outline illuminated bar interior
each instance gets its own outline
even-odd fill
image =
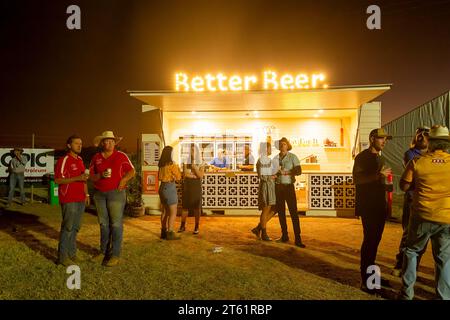
[[[203,182],[203,209],[226,214],[241,213],[245,210],[257,213],[258,180],[255,169],[251,171],[241,171],[238,166],[242,162],[244,145],[250,146],[255,162],[258,158],[260,142],[272,141],[272,157],[278,153],[274,142],[283,137],[288,138],[292,145],[292,153],[296,154],[301,161],[303,174],[297,177],[295,185],[299,210],[309,215],[324,215],[337,216],[339,211],[345,215],[352,215],[354,206],[354,187],[351,180],[351,172],[353,164],[352,154],[361,149],[367,139],[362,133],[361,127],[366,121],[367,113],[361,113],[361,106],[379,105],[370,102],[389,89],[390,85],[374,85],[370,86],[328,87],[318,89],[300,90],[255,90],[235,92],[180,92],[130,91],[130,95],[144,102],[143,112],[159,108],[162,120],[163,144],[174,147],[174,158],[177,163],[186,162],[187,149],[190,143],[196,143],[202,155],[206,166],[221,149],[226,149],[229,168],[219,170],[208,165]],[[375,117],[379,123],[379,112]]]

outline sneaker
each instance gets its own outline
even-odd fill
[[[99,253],[101,254],[98,254],[92,257],[91,260],[93,262],[99,263],[103,263],[105,260],[105,255],[103,253]]]
[[[193,233],[194,235],[199,234],[199,230],[197,229],[195,229]]]
[[[104,263],[103,265],[107,267],[112,267],[118,265],[120,260],[119,257],[112,256],[109,260]]]
[[[168,231],[166,235],[166,238],[164,239],[169,240],[179,240],[181,239],[178,235],[177,237],[174,231]]]

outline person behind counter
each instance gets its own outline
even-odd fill
[[[174,224],[176,217],[178,200],[176,186],[175,182],[181,180],[181,172],[179,168],[172,159],[172,154],[173,148],[170,146],[166,146],[162,151],[160,159],[158,163],[159,171],[159,179],[161,182],[159,189],[159,195],[161,203],[163,206],[163,211],[161,217],[161,239],[172,240],[177,240],[181,238],[176,236],[173,230]]]
[[[226,156],[226,150],[224,149],[222,149],[218,151],[218,156],[216,157],[209,163],[213,168],[218,169],[227,169],[231,166],[230,165]]]
[[[190,154],[187,163],[183,163],[183,174],[184,178],[182,198],[182,208],[193,212],[195,217],[195,223],[194,234],[199,234],[199,227],[202,202],[202,188],[201,183],[204,173],[204,166],[200,165],[202,164],[200,152],[195,144],[190,144]],[[188,212],[183,209],[180,230],[177,232],[184,232],[185,230],[186,220]]]
[[[238,165],[238,169],[242,170],[243,171],[252,171],[254,170],[254,166],[255,160],[252,154],[251,155],[251,150],[250,145],[246,144],[244,147],[244,159],[243,163]]]

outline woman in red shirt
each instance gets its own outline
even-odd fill
[[[115,146],[123,138],[115,137],[112,131],[106,131],[94,139],[94,145],[100,145],[101,151],[92,158],[90,166],[90,175],[91,179],[94,183],[95,193],[93,198],[96,205],[101,236],[100,243],[100,248],[101,252],[98,256],[94,257],[94,261],[100,261],[106,266],[113,266],[118,264],[120,255],[123,235],[123,214],[126,201],[126,186],[129,180],[135,176],[135,169],[125,153],[115,150]]]

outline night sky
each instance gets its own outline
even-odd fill
[[[140,102],[127,94],[125,90],[172,90],[174,72],[180,70],[202,74],[216,71],[260,74],[268,66],[280,72],[321,71],[326,73],[329,85],[354,85],[392,83],[394,88],[376,100],[382,101],[382,123],[389,121],[450,89],[450,0],[422,1],[307,1],[281,0],[135,1],[93,0],[49,1],[0,0],[1,70],[0,104],[1,108],[0,147],[18,145],[30,147],[32,133],[36,133],[36,144],[42,146],[63,147],[65,139],[72,133],[80,134],[86,145],[91,145],[92,138],[107,129],[125,137],[122,146],[131,151],[135,148],[139,130]],[[381,30],[368,30],[366,26],[366,7],[374,3],[381,7]],[[81,30],[67,30],[66,25],[66,9],[71,3],[81,7]]]

